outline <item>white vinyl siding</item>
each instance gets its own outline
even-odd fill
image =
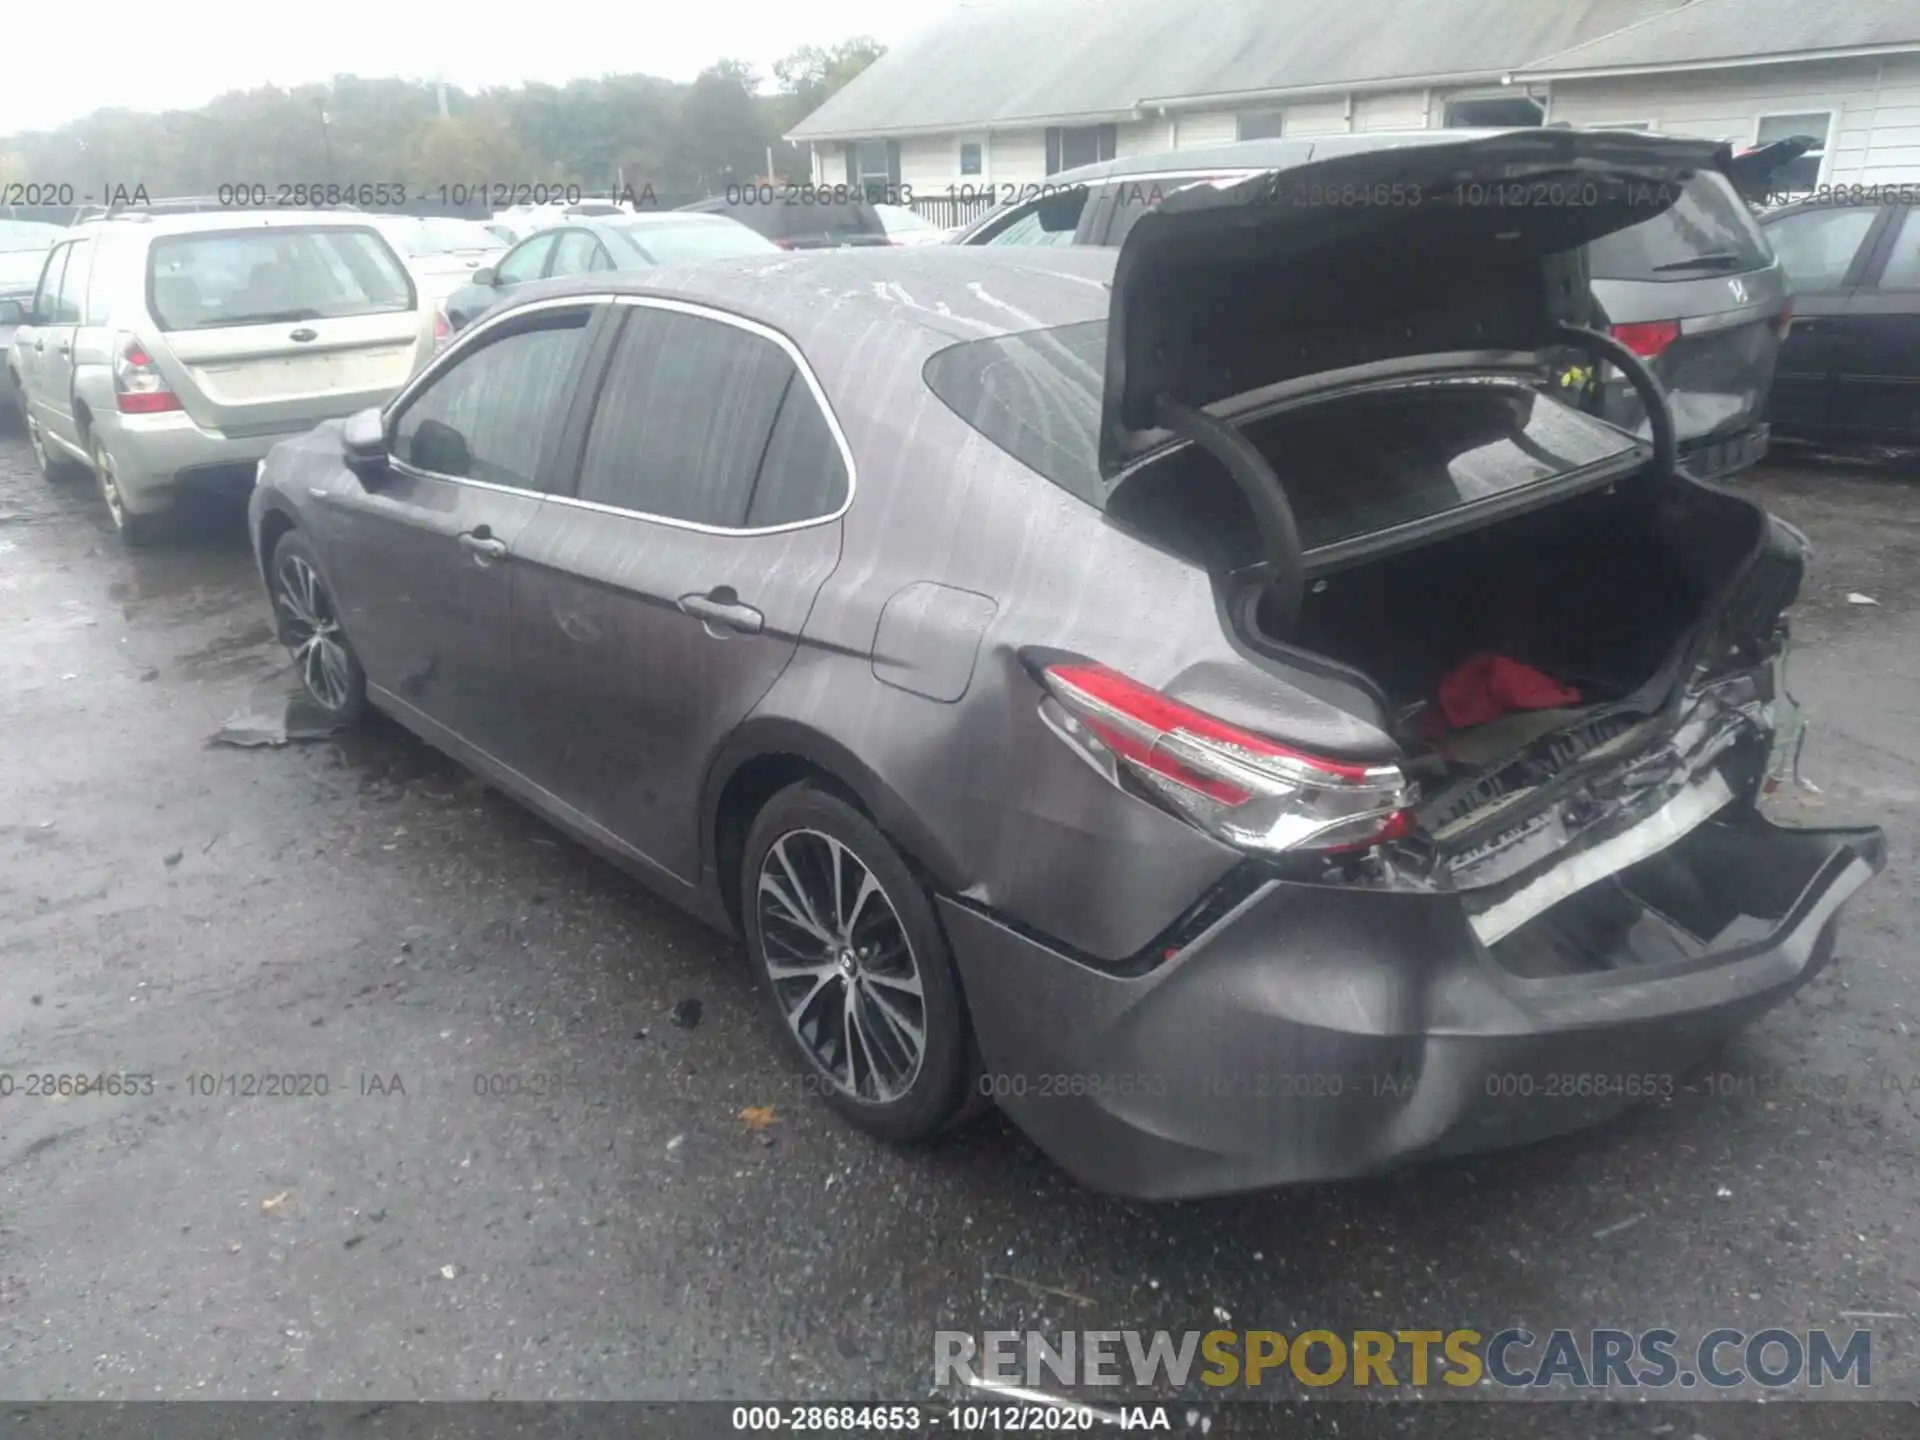
[[[1293,104],[1286,106],[1286,133],[1293,137],[1347,132],[1349,127],[1346,96]]]
[[[1892,57],[1782,64],[1746,69],[1554,82],[1550,118],[1578,126],[1640,116],[1652,117],[1659,132],[1724,140],[1738,149],[1753,145],[1761,116],[1833,112],[1833,124],[1820,184],[1920,182],[1920,55]]]
[[[989,165],[992,183],[995,187],[1043,182],[1046,178],[1046,137],[1044,129],[995,132],[989,137],[991,152]]]
[[[1358,131],[1400,130],[1420,130],[1428,128],[1427,96],[1425,91],[1388,91],[1355,95],[1353,128]]]
[[[909,193],[923,192],[945,194],[948,186],[960,184],[957,137],[948,135],[902,137],[899,142],[900,184]],[[984,182],[984,177],[970,177],[976,186]]]
[[[1191,149],[1235,142],[1238,137],[1235,111],[1192,111],[1180,113],[1177,118],[1177,149]]]
[[[1175,148],[1174,123],[1171,118],[1154,119],[1118,124],[1116,156],[1122,158],[1160,153]]]

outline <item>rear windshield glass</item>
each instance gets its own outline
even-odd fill
[[[483,223],[448,217],[421,217],[396,220],[390,223],[397,232],[399,245],[408,255],[423,256],[474,251],[489,251],[503,248],[501,241]]]
[[[651,261],[658,264],[686,263],[701,260],[778,252],[778,247],[748,227],[720,219],[709,220],[665,221],[608,222],[608,227],[619,231]]]
[[[1350,397],[1248,423],[1245,433],[1265,452],[1287,488],[1306,546],[1314,548],[1432,515],[1630,453],[1638,447],[1631,435],[1518,386],[1444,385]],[[923,372],[928,385],[967,423],[1026,465],[1083,499],[1104,507],[1106,490],[1098,471],[1097,440],[1108,322],[1097,321],[955,344],[931,356]],[[1167,463],[1207,463],[1170,456]]]
[[[818,235],[885,236],[885,228],[875,210],[863,201],[833,198],[829,191],[825,200],[812,199],[808,192],[771,187],[743,187],[740,199],[716,206],[714,211],[747,225],[762,235],[775,239]]]
[[[1696,173],[1672,208],[1645,222],[1597,239],[1587,247],[1592,278],[1611,280],[1668,280],[1757,269],[1769,264],[1769,252],[1752,215],[1725,178],[1716,173]]]
[[[322,319],[410,310],[415,302],[411,282],[389,245],[371,229],[275,227],[236,232],[213,232],[156,238],[149,251],[149,302],[155,319],[165,331]]]

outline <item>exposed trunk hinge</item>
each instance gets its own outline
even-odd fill
[[[1295,517],[1278,476],[1253,444],[1233,426],[1197,408],[1189,406],[1163,392],[1156,397],[1156,424],[1189,441],[1219,460],[1248,501],[1258,526],[1271,596],[1267,613],[1278,639],[1290,636],[1303,603],[1303,549]]]

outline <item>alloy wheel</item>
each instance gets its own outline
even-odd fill
[[[762,859],[755,893],[761,954],[783,1017],[815,1064],[842,1094],[866,1104],[887,1104],[912,1089],[927,1054],[927,1010],[918,963],[894,904],[877,878],[845,843],[814,830],[796,829],[779,837]]]
[[[283,555],[277,569],[276,601],[284,618],[283,634],[306,686],[314,698],[328,710],[339,711],[347,706],[351,692],[349,656],[330,597],[312,566],[298,553]]]
[[[127,526],[127,516],[117,481],[117,472],[109,452],[102,446],[96,443],[92,451],[95,471],[101,493],[116,531],[125,530]]]

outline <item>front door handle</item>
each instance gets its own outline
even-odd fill
[[[70,356],[72,352],[71,343],[63,342],[58,345],[58,352],[63,356]]]
[[[36,337],[33,348],[38,353],[44,353],[45,345],[43,337]]]
[[[723,586],[705,594],[696,593],[682,596],[677,603],[684,613],[702,620],[710,627],[717,626],[748,634],[760,633],[764,623],[763,612],[739,601],[733,589]]]
[[[460,543],[474,553],[482,563],[506,558],[510,551],[505,542],[491,536],[484,528],[478,530],[460,533]]]

